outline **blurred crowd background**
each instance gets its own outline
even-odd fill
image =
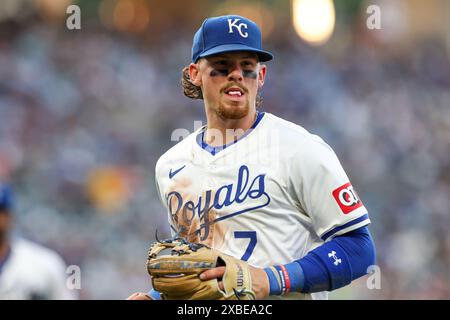
[[[331,298],[376,299],[450,299],[450,21],[450,1],[400,0],[396,1],[316,0],[320,15],[314,17],[314,8],[301,14],[329,23],[329,30],[317,23],[316,28],[326,30],[319,38],[308,37],[307,27],[293,23],[301,10],[308,10],[308,1],[280,0],[250,1],[64,0],[0,0],[0,180],[11,184],[15,191],[15,234],[40,243],[59,252],[67,263],[80,266],[82,275],[79,297],[83,299],[123,299],[133,292],[149,290],[150,285],[145,268],[146,251],[157,230],[159,239],[169,237],[166,214],[158,198],[154,184],[154,167],[159,156],[172,146],[171,134],[176,128],[194,129],[194,120],[205,122],[202,103],[184,98],[180,85],[181,69],[190,62],[192,36],[206,16],[232,13],[244,15],[261,25],[266,49],[275,53],[275,59],[268,63],[268,77],[262,92],[264,100],[262,109],[292,121],[319,135],[333,147],[369,212],[372,222],[370,228],[377,246],[377,262],[381,272],[381,289],[368,290],[365,277],[331,294]],[[66,9],[71,3],[81,7],[81,30],[68,30]],[[380,7],[381,29],[370,29],[367,24],[369,5]]]

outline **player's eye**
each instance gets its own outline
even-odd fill
[[[224,75],[228,74],[228,70],[229,64],[228,66],[228,61],[224,60],[217,60],[219,61],[215,61],[212,65],[213,68],[217,71]]]
[[[249,61],[243,61],[242,64],[243,67],[247,69],[247,70],[252,69],[256,66],[255,65],[253,62]]]
[[[219,60],[215,62],[214,65],[221,66],[225,66],[227,65],[227,61],[225,60]]]

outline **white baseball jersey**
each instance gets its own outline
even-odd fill
[[[1,268],[0,277],[0,300],[20,300],[43,299],[53,300],[72,299],[76,298],[76,294],[66,288],[66,266],[64,261],[56,252],[24,239],[12,240],[9,255]]]
[[[268,113],[259,112],[252,128],[236,141],[221,148],[213,148],[203,143],[204,127],[191,134],[162,155],[156,165],[156,183],[162,202],[168,210],[169,222],[174,233],[194,241],[199,241],[248,262],[256,267],[266,267],[276,264],[285,264],[301,258],[328,239],[361,227],[370,223],[367,211],[359,199],[333,150],[319,137],[299,126]],[[281,298],[285,299],[327,299],[326,292],[309,294],[291,293]]]

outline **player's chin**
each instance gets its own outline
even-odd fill
[[[226,101],[228,102],[225,102],[219,106],[219,113],[223,118],[230,119],[239,119],[243,118],[247,115],[249,111],[249,107],[248,103],[237,102],[231,101],[233,102]]]

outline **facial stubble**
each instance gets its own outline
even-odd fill
[[[248,100],[248,92],[246,92],[246,100],[243,106],[239,106],[239,102],[236,102],[236,106],[228,106],[223,103],[222,104],[220,100],[216,109],[217,114],[223,119],[231,119],[236,120],[241,119],[248,115],[250,108],[250,103]],[[210,77],[225,76],[228,74],[228,70],[217,69],[213,69],[210,73]],[[257,79],[257,72],[253,71],[247,71],[243,70],[243,77],[255,80]],[[232,101],[231,104],[235,104]]]

